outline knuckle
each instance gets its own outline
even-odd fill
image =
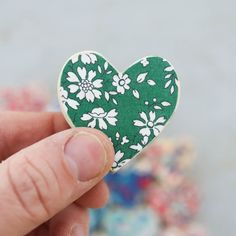
[[[48,206],[50,202],[49,197],[48,199],[46,184],[44,176],[38,172],[37,174],[31,162],[30,162],[28,157],[24,156],[23,165],[20,165],[24,168],[14,168],[14,166],[9,163],[8,168],[8,176],[11,188],[13,191],[17,200],[22,207],[23,211],[29,216],[31,220],[35,221],[39,221],[50,216],[50,210]]]

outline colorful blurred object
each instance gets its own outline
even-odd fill
[[[99,222],[96,227],[91,229],[91,232],[100,232],[100,235],[120,235],[175,236],[205,236],[207,235],[203,227],[194,223],[200,206],[200,196],[198,187],[191,179],[188,174],[191,170],[191,167],[195,158],[195,151],[189,139],[167,139],[159,142],[155,141],[152,145],[143,151],[136,160],[127,167],[114,174],[109,174],[106,178],[106,180],[111,192],[110,202],[107,207],[103,209],[103,214],[98,216]],[[152,227],[154,221],[158,226]],[[96,209],[91,212],[96,212]]]
[[[113,174],[108,174],[106,178],[106,180],[109,186],[111,193],[111,195],[110,204],[115,205],[124,206],[129,208],[134,206],[138,204],[142,204],[144,200],[144,196],[143,195],[148,187],[151,183],[153,178],[152,178],[151,174],[145,174],[137,172],[129,171],[120,171],[120,172]]]
[[[183,228],[178,228],[174,226],[171,226],[164,229],[159,236],[206,236],[208,235],[205,229],[200,225],[193,223]]]
[[[107,235],[118,236],[124,235],[127,236],[156,236],[160,231],[160,223],[158,218],[150,208],[141,206],[130,209],[119,207],[115,207],[105,212],[103,222],[105,231]]]
[[[155,186],[149,189],[147,196],[147,200],[148,202],[159,216],[162,218],[164,223],[170,225],[170,224],[182,226],[187,224],[191,222],[194,218],[199,208],[199,197],[198,191],[196,187],[193,183],[188,182],[184,182],[179,186],[173,189],[169,188]]]
[[[17,88],[19,89],[13,88],[7,88],[0,90],[0,110],[22,111],[45,111],[49,101],[49,95],[44,90],[39,88],[36,86],[26,86],[28,87]]]
[[[155,141],[147,148],[129,165],[114,174],[107,174],[106,181],[110,189],[111,195],[109,204],[103,209],[90,210],[90,227],[91,235],[96,236],[118,236],[122,235],[127,236],[206,236],[208,235],[203,227],[195,222],[196,216],[200,207],[200,196],[198,187],[191,179],[189,175],[195,156],[195,152],[192,144],[189,139],[175,138],[177,139],[166,139],[159,141]],[[55,100],[49,101],[49,96],[44,90],[34,86],[30,86],[20,89],[4,89],[0,91],[0,110],[27,111],[58,111],[59,107]]]

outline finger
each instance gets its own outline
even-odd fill
[[[77,235],[82,236],[89,235],[89,216],[87,208],[82,207],[74,204],[72,204],[72,205],[68,207],[53,218],[50,222],[50,227],[49,231],[51,236],[58,235],[56,236],[73,235]]]
[[[69,234],[73,226],[77,224],[77,223],[81,224],[81,215],[85,211],[81,212],[81,208],[98,208],[103,207],[106,203],[109,197],[109,192],[107,184],[103,181],[101,181],[73,204],[65,209],[60,213],[58,215],[54,216],[52,220],[50,220],[50,235],[71,235]],[[32,233],[30,236],[38,235],[42,235],[46,236],[48,232],[48,229],[43,225],[38,228],[34,231]],[[85,228],[86,230],[86,227],[82,227]],[[77,234],[80,235],[82,234]]]
[[[76,129],[72,129],[61,132],[47,138],[15,154],[0,165],[0,211],[4,218],[0,218],[0,227],[2,235],[23,235],[29,232],[34,228],[46,221],[86,193],[102,180],[104,176],[109,170],[112,164],[114,156],[114,151],[111,142],[104,134],[97,130],[86,128],[80,128]]]
[[[70,128],[66,122],[61,113],[50,113],[45,112],[39,113],[29,112],[25,113],[21,112],[0,112],[0,138],[1,136],[0,145],[0,154],[1,152],[0,160],[3,160],[21,149],[34,143],[55,133]]]
[[[49,229],[47,225],[45,224],[43,224],[41,225],[34,230],[32,231],[28,234],[25,236],[49,236]]]
[[[77,200],[75,203],[81,206],[88,208],[100,208],[104,206],[107,202],[109,198],[109,190],[107,184],[103,181],[102,181],[99,183],[89,191]]]

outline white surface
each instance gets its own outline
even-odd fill
[[[236,86],[235,69],[236,41],[236,2],[232,0],[218,1],[211,0],[185,1],[159,1],[155,0],[143,1],[132,0],[68,1],[45,0],[37,1],[14,1],[0,0],[0,86],[15,85],[32,81],[38,81],[48,83],[52,91],[55,92],[58,74],[65,60],[75,52],[88,49],[100,52],[119,69],[122,70],[139,58],[151,54],[163,56],[172,62],[178,73],[182,83],[182,94],[179,107],[174,120],[160,137],[187,134],[193,136],[198,149],[199,156],[195,168],[196,176],[204,195],[203,207],[199,218],[212,232],[213,236],[235,236],[235,232],[236,164],[236,130],[235,126],[236,116],[235,106],[236,102],[235,90]]]

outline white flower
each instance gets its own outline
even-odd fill
[[[127,74],[123,75],[120,72],[118,75],[114,75],[113,78],[113,80],[112,85],[116,87],[117,87],[117,92],[123,94],[124,94],[125,90],[126,90],[130,89],[129,85],[128,85],[131,81]]]
[[[68,92],[66,90],[65,91],[63,87],[60,87],[59,92],[60,100],[62,104],[65,111],[66,111],[67,113],[68,109],[67,105],[74,109],[78,109],[79,105],[79,103],[78,102],[74,100],[69,98],[68,96]]]
[[[116,115],[118,114],[115,109],[110,110],[109,112],[106,112],[102,109],[104,108],[94,108],[90,113],[86,114],[84,114],[81,118],[81,120],[86,121],[92,120],[92,121],[88,123],[88,126],[92,128],[95,128],[97,120],[100,129],[107,129],[107,125],[105,121],[107,121],[109,125],[115,126],[117,121]]]
[[[126,159],[120,162],[121,158],[122,159],[124,155],[124,153],[119,150],[120,151],[116,152],[115,157],[115,159],[112,165],[112,169],[113,171],[117,171],[119,169],[123,166],[127,164],[130,160],[131,159]]]
[[[140,61],[143,66],[146,67],[149,63],[147,59],[148,58],[144,58]]]
[[[121,145],[123,145],[127,143],[129,143],[129,138],[128,140],[127,136],[124,136],[122,139]]]
[[[96,76],[96,72],[91,70],[87,73],[85,68],[84,67],[82,68],[78,67],[77,69],[80,79],[78,78],[76,74],[72,72],[68,72],[68,75],[67,80],[76,84],[72,84],[67,87],[69,88],[71,93],[74,93],[80,90],[78,94],[75,96],[77,97],[81,100],[85,98],[89,101],[93,102],[95,98],[98,98],[99,99],[101,95],[101,92],[96,88],[101,88],[102,86],[102,79],[98,79],[94,80],[95,76]]]
[[[149,113],[149,119],[147,116],[143,111],[142,113],[141,111],[140,116],[143,120],[143,121],[138,120],[134,120],[134,124],[135,126],[144,127],[140,129],[139,133],[144,136],[148,136],[149,137],[151,133],[152,130],[155,136],[156,136],[160,133],[163,128],[164,123],[166,120],[163,116],[156,119],[156,115],[155,112],[151,111]],[[145,143],[145,140],[144,141]]]
[[[77,62],[78,62],[79,56],[79,55],[81,56],[81,60],[83,63],[84,64],[94,64],[97,60],[97,58],[95,54],[87,52],[81,52],[83,53],[73,55],[71,58],[71,60],[73,64]]]

